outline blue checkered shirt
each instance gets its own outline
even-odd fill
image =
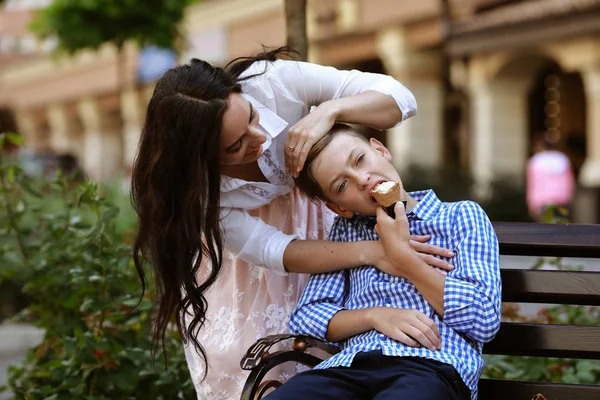
[[[311,336],[324,340],[329,322],[338,311],[348,309],[358,309],[381,306],[419,310],[436,322],[441,335],[442,349],[435,352],[423,347],[417,348],[409,347],[374,330],[351,337],[340,343],[341,352],[314,367],[320,369],[339,366],[350,367],[356,353],[378,350],[388,356],[427,358],[453,365],[471,391],[473,400],[477,398],[477,384],[484,365],[481,355],[483,343],[489,342],[499,330],[501,311],[501,283],[499,269],[499,254],[497,238],[488,217],[478,204],[470,201],[443,204],[432,190],[410,193],[418,203],[407,215],[412,235],[432,235],[429,243],[455,251],[455,256],[451,261],[455,268],[447,274],[444,292],[444,316],[443,321],[432,307],[408,280],[383,273],[371,265],[348,270],[312,275],[289,321],[291,333]],[[333,226],[329,239],[333,241],[350,242],[365,240],[379,240],[374,230],[375,217],[356,216],[350,219],[338,217]]]

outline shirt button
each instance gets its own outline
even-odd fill
[[[391,304],[391,301],[390,297],[386,297],[385,300],[384,298],[385,304]]]

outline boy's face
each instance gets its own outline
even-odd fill
[[[373,199],[370,192],[378,183],[385,181],[393,181],[400,182],[400,177],[391,163],[391,155],[385,146],[374,138],[367,142],[357,137],[342,132],[336,134],[332,140],[314,160],[311,166],[312,175],[325,195],[332,203],[327,203],[328,207],[341,216],[349,218],[356,212],[365,215],[375,215],[378,205]]]

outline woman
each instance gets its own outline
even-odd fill
[[[416,112],[414,96],[391,77],[278,59],[282,48],[253,58],[240,59],[222,69],[199,60],[170,69],[159,79],[149,104],[132,177],[132,198],[139,217],[139,231],[134,247],[134,260],[143,282],[142,258],[146,257],[152,262],[160,301],[155,323],[155,344],[163,335],[171,317],[175,314],[179,330],[184,340],[189,367],[200,398],[233,399],[240,396],[245,377],[239,367],[240,358],[255,340],[266,335],[285,332],[288,315],[292,311],[306,281],[306,275],[286,273],[313,273],[370,264],[393,273],[378,242],[342,243],[324,242],[333,218],[325,206],[308,201],[293,186],[293,178],[302,168],[308,149],[338,121],[367,125],[381,130],[395,126]],[[415,249],[432,254],[447,255],[446,251],[414,241]],[[445,267],[447,263],[437,259],[429,264]],[[278,370],[283,377],[294,371]]]

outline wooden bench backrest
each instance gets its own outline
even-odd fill
[[[591,359],[600,359],[600,327],[538,324],[503,323],[497,337],[484,347],[484,353],[491,354],[538,356],[551,357]],[[600,259],[600,225],[563,225],[508,223],[494,223],[500,246],[500,254],[506,255],[593,258]],[[502,269],[503,290],[502,297],[504,302],[539,303],[584,305],[600,305],[600,272],[576,271],[516,270]],[[482,380],[480,384],[480,398],[493,400],[510,398],[517,399],[529,399],[541,392],[548,400],[573,399],[600,399],[600,386],[570,385],[494,380]]]

